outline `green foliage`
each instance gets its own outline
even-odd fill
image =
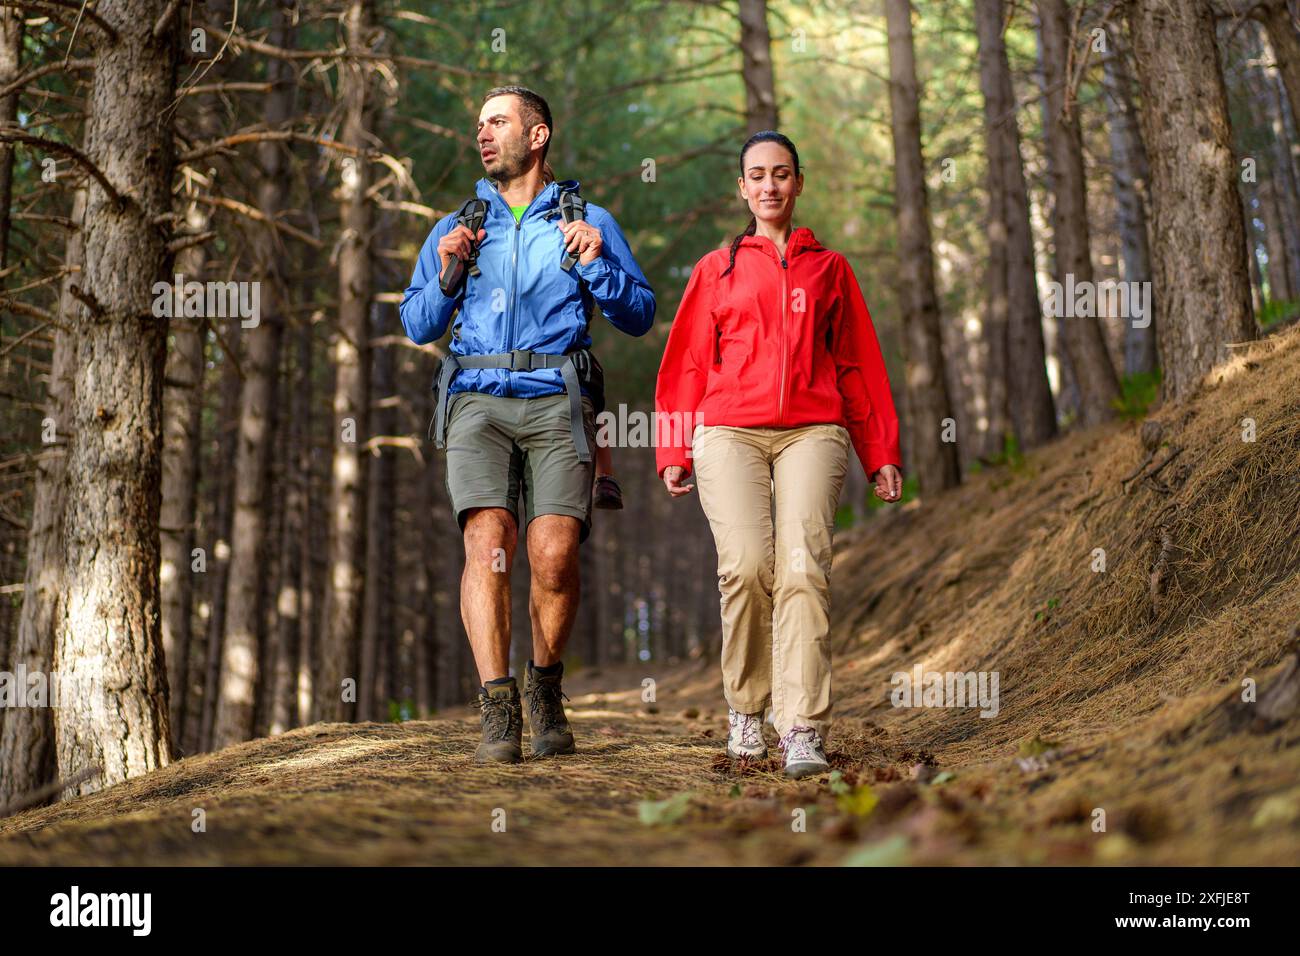
[[[638,805],[638,816],[641,823],[648,826],[668,826],[676,823],[685,815],[693,795],[690,791],[681,793],[660,801],[640,801]]]
[[[1050,598],[1047,602],[1044,608],[1037,611],[1034,617],[1034,621],[1045,621],[1050,619],[1051,613],[1060,603],[1058,598]]]
[[[405,699],[399,700],[390,698],[387,702],[388,722],[399,723],[414,719],[418,716],[414,700]]]
[[[868,845],[850,854],[842,863],[846,866],[898,866],[907,864],[909,856],[909,840],[904,834],[896,834],[892,836]]]
[[[845,787],[846,792],[839,793],[836,798],[837,806],[842,812],[859,817],[866,817],[873,811],[878,802],[878,797],[870,786],[864,783],[850,789]]]
[[[1130,421],[1141,421],[1147,417],[1149,407],[1155,402],[1159,394],[1162,375],[1160,369],[1147,373],[1135,373],[1123,376],[1121,383],[1121,395],[1113,401],[1113,407],[1121,418]]]
[[[1045,740],[1038,735],[1034,736],[1021,741],[1018,748],[1018,752],[1021,757],[1036,757],[1061,747],[1060,742]]]
[[[1266,330],[1300,314],[1300,299],[1271,299],[1262,306],[1257,315],[1260,327]]]

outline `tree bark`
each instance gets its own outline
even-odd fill
[[[0,10],[0,86],[6,86],[17,78],[21,71],[24,22],[20,8],[4,5]],[[9,250],[14,158],[14,144],[4,141],[0,146],[0,271],[9,265]],[[11,126],[17,125],[19,93],[15,92],[0,99],[0,124]]]
[[[1146,209],[1144,194],[1150,183],[1149,164],[1141,138],[1133,100],[1126,45],[1122,41],[1118,26],[1108,31],[1109,49],[1102,60],[1112,169],[1124,282],[1151,283],[1151,270]],[[1126,322],[1124,344],[1124,366],[1126,374],[1151,373],[1158,365],[1154,315],[1150,314],[1150,325],[1140,329],[1132,320]]]
[[[1256,332],[1251,303],[1243,217],[1236,185],[1237,170],[1228,118],[1226,93],[1218,56],[1213,18],[1208,5],[1170,5],[1160,0],[1133,0],[1128,9],[1137,71],[1144,107],[1141,113],[1145,146],[1152,165],[1152,245],[1157,326],[1162,364],[1164,397],[1175,401],[1193,393],[1203,376],[1225,355],[1227,343],[1254,339]]]
[[[893,140],[900,290],[905,322],[906,382],[913,458],[920,487],[925,494],[955,486],[961,481],[955,442],[943,442],[944,420],[953,417],[946,380],[939,306],[937,298],[921,140],[920,101],[911,26],[911,6],[909,0],[885,0],[888,33],[891,123]]]
[[[1051,220],[1055,255],[1055,280],[1062,288],[1061,303],[1071,288],[1093,284],[1084,163],[1078,105],[1069,94],[1072,65],[1070,28],[1066,0],[1037,0],[1046,93],[1046,133],[1053,201]],[[1063,309],[1058,319],[1065,343],[1065,350],[1080,392],[1081,421],[1085,426],[1107,421],[1115,415],[1114,402],[1120,394],[1119,383],[1096,315],[1072,315]]]
[[[338,376],[334,393],[333,458],[331,479],[329,561],[316,699],[316,720],[343,721],[354,709],[342,696],[342,680],[357,678],[357,638],[361,619],[364,583],[362,572],[366,541],[367,472],[360,448],[369,436],[369,308],[372,284],[370,253],[371,205],[366,195],[371,179],[367,161],[355,160],[343,182],[342,227],[339,256],[339,326],[333,354]],[[345,108],[340,140],[345,145],[361,151],[370,145],[366,126],[371,113],[368,91],[370,70],[365,60],[340,62],[340,92]],[[372,13],[370,0],[349,0],[343,20],[348,50],[361,52],[369,49]]]
[[[244,376],[239,417],[240,424],[234,473],[235,497],[220,686],[214,741],[218,748],[248,739],[253,735],[263,633],[263,583],[270,571],[267,559],[269,462],[276,426],[275,387],[280,368],[281,340],[289,306],[282,266],[287,254],[278,231],[268,225],[253,230],[251,241],[255,273],[261,285],[261,322],[245,330]],[[258,144],[258,206],[268,223],[276,221],[292,188],[285,143],[266,141]],[[264,116],[267,129],[280,129],[292,118],[296,87],[294,69],[285,61],[274,59],[267,63],[267,78],[273,85],[265,97]],[[289,0],[276,6],[269,43],[292,49],[296,36],[297,2]]]
[[[65,586],[63,574],[63,513],[67,487],[65,483],[69,416],[73,386],[73,355],[77,344],[69,333],[56,328],[46,400],[46,415],[56,427],[56,443],[45,447],[38,460],[28,544],[22,606],[12,655],[0,661],[11,670],[22,664],[29,673],[50,674],[54,655],[54,631]],[[0,754],[4,755],[0,780],[0,806],[51,783],[55,767],[53,711],[46,707],[17,707],[7,710],[0,738]],[[63,263],[74,268],[84,264],[83,224],[86,199],[84,188],[75,192],[71,217],[77,227],[67,235]],[[59,312],[62,323],[73,322],[77,303],[70,291],[78,274],[73,273],[63,278]]]
[[[226,615],[226,584],[228,580],[234,488],[231,480],[216,480],[213,489],[215,499],[210,527],[205,529],[208,543],[206,577],[209,613],[200,655],[195,655],[197,647],[192,651],[191,684],[189,695],[193,700],[187,716],[187,728],[194,726],[197,736],[188,752],[210,751],[213,746],[221,657]],[[227,350],[222,359],[216,434],[212,443],[211,473],[222,477],[227,463],[235,458],[241,377],[238,365],[242,327],[236,322],[226,328],[222,337]]]
[[[1275,61],[1283,80],[1292,115],[1300,123],[1300,26],[1291,14],[1286,0],[1266,0],[1253,5],[1252,15],[1263,24],[1275,54]]]
[[[749,134],[778,128],[778,110],[776,100],[773,61],[771,53],[771,39],[767,21],[767,0],[739,0],[740,42],[742,57],[742,79],[746,93],[746,117]]]
[[[161,0],[121,0],[99,11],[116,32],[116,38],[96,37],[97,63],[87,108],[85,153],[119,194],[114,198],[93,178],[88,188],[82,302],[73,325],[76,349],[64,526],[64,597],[56,624],[55,667],[67,691],[54,715],[59,774],[64,780],[94,767],[100,772],[67,789],[64,794],[84,794],[168,764],[171,758],[167,687],[159,621],[159,520],[162,440],[161,401],[166,348],[166,324],[153,315],[154,283],[166,278],[171,264],[164,234],[153,223],[170,211],[177,30],[153,33],[166,4]]]
[[[187,753],[185,728],[193,631],[194,574],[191,555],[196,544],[197,485],[199,473],[206,323],[203,317],[172,316],[169,325],[170,348],[165,369],[163,408],[163,463],[160,519],[162,638],[167,663],[173,745],[182,753]],[[216,139],[222,132],[220,98],[210,93],[198,96],[196,126],[201,140]],[[186,248],[177,256],[177,271],[186,281],[206,279],[206,243],[197,243]],[[181,205],[187,232],[198,235],[210,230],[212,219],[210,207],[187,194]],[[211,22],[222,24],[229,22],[230,0],[213,0],[208,13]],[[214,82],[225,75],[224,62],[218,60],[208,72]]]
[[[1046,371],[1040,304],[1036,282],[1032,234],[1016,113],[1016,101],[1002,33],[1004,0],[976,0],[975,10],[985,115],[990,201],[990,249],[989,274],[991,326],[989,335],[1005,336],[994,343],[1005,353],[1004,367],[1006,383],[1003,393],[1012,427],[1022,449],[1036,447],[1056,435],[1056,415]]]

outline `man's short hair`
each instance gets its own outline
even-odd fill
[[[493,88],[486,93],[483,99],[484,103],[497,96],[512,95],[520,100],[520,112],[524,127],[525,134],[529,134],[534,127],[540,123],[544,123],[551,134],[542,148],[542,158],[544,162],[555,129],[552,120],[552,115],[547,102],[541,95],[526,87],[510,85]]]

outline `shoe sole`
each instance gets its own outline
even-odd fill
[[[532,746],[532,754],[539,757],[548,756],[571,755],[576,753],[576,747],[574,742],[571,741],[566,744],[562,744],[554,745],[544,744],[539,747],[535,745]]]
[[[474,758],[474,763],[482,765],[489,764],[513,764],[522,762],[522,753],[515,753],[507,755],[503,757],[498,757],[487,754],[476,752]]]
[[[812,763],[797,763],[785,766],[785,773],[787,777],[794,779],[800,779],[828,772],[831,769],[828,764]]]
[[[738,753],[732,750],[729,743],[726,748],[726,752],[728,757],[733,760],[748,759],[765,759],[769,756],[766,748],[760,752],[750,753]]]

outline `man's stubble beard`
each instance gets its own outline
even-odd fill
[[[499,186],[507,184],[522,177],[527,169],[529,152],[522,138],[508,143],[499,143],[495,170],[488,170],[488,176]]]

